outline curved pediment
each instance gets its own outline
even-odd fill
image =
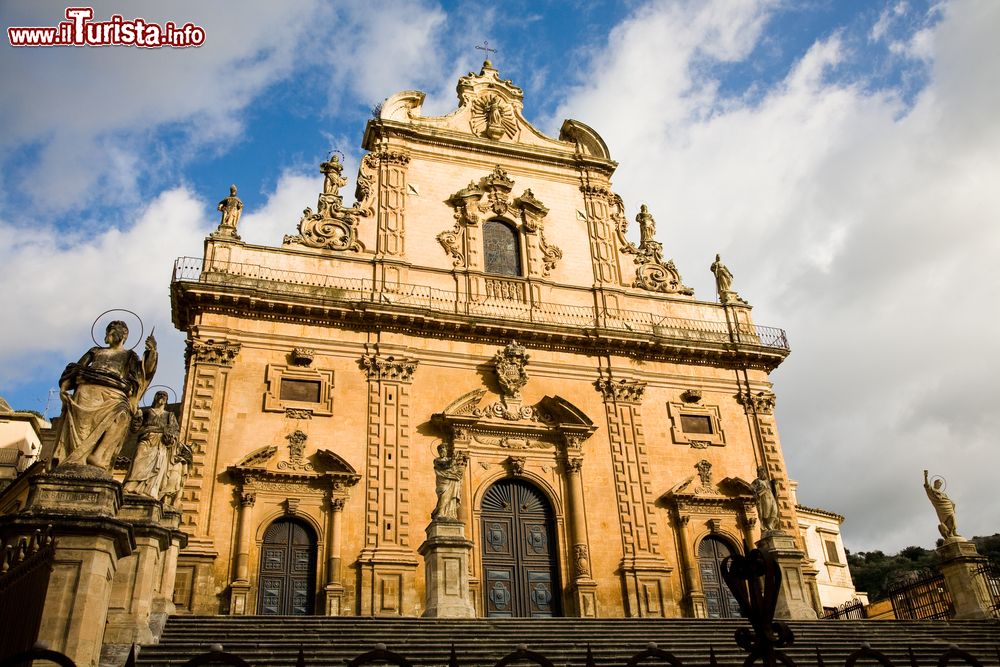
[[[344,459],[333,451],[324,449],[325,450],[318,450],[313,457],[318,465],[317,468],[318,472],[338,473],[342,473],[350,475],[357,475],[357,470]]]
[[[574,155],[583,155],[611,162],[606,144],[594,130],[577,121],[566,121],[558,138],[548,137],[523,117],[523,91],[510,80],[502,78],[490,61],[485,61],[479,73],[471,72],[459,79],[456,89],[459,105],[457,109],[443,116],[422,116],[425,93],[414,90],[401,91],[387,98],[378,110],[378,122],[403,124],[418,130],[425,127],[438,140],[447,132],[474,136],[489,141],[518,144]]]
[[[264,468],[268,462],[273,458],[277,451],[277,446],[265,446],[255,450],[244,457],[237,463],[237,467],[256,468]]]

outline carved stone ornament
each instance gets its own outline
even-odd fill
[[[569,458],[566,463],[566,469],[568,473],[573,474],[577,474],[581,473],[583,465],[583,458]]]
[[[241,343],[210,340],[192,340],[188,342],[187,355],[189,361],[192,357],[196,363],[216,365],[226,367],[232,366],[241,348]]]
[[[418,364],[418,360],[405,358],[397,358],[391,355],[383,357],[375,354],[367,354],[362,356],[359,363],[369,380],[392,380],[406,382],[410,382]]]
[[[255,504],[256,498],[256,493],[252,491],[245,491],[239,493],[239,502],[241,506],[247,507],[251,507]]]
[[[292,470],[311,471],[313,468],[312,464],[305,460],[303,456],[306,442],[308,438],[307,434],[298,429],[286,437],[289,443],[289,460],[280,462],[277,466],[279,470]]]
[[[578,544],[574,546],[574,568],[576,577],[589,577],[591,573],[589,557],[589,550],[586,544]]]
[[[514,138],[518,130],[518,125],[512,107],[496,95],[487,95],[473,101],[470,122],[470,127],[474,133],[497,141],[503,137]]]
[[[312,411],[308,409],[292,408],[286,408],[285,413],[286,417],[292,419],[298,419],[303,420],[308,419],[312,419],[313,415]]]
[[[461,109],[468,108],[470,130],[475,134],[495,141],[505,138],[516,139],[520,131],[518,117],[523,107],[523,91],[509,80],[501,80],[498,72],[487,59],[478,75],[472,72],[459,79],[457,90]]]
[[[595,386],[600,393],[604,396],[605,400],[611,401],[630,402],[637,403],[642,401],[646,387],[646,383],[640,381],[623,379],[618,381],[603,378],[595,381]]]
[[[324,175],[323,191],[318,197],[317,212],[313,213],[310,208],[306,208],[299,223],[297,235],[285,235],[283,245],[302,245],[313,248],[342,251],[362,252],[364,248],[359,239],[357,229],[359,217],[370,217],[374,211],[369,208],[363,208],[358,204],[350,208],[345,208],[339,191],[347,182],[343,175],[343,166],[335,154],[330,159],[320,165],[320,170]]]
[[[523,474],[526,461],[526,457],[514,456],[510,456],[507,460],[508,465],[512,475],[519,476]]]
[[[300,366],[307,366],[311,365],[316,353],[314,349],[301,347],[295,347],[290,354],[290,360],[293,365]]]
[[[736,397],[737,401],[742,405],[748,413],[754,413],[762,415],[772,415],[775,407],[776,397],[774,393],[769,391],[763,391],[755,393],[745,391],[741,391]]]
[[[698,449],[706,449],[711,445],[711,441],[701,440],[689,440],[688,442],[691,448]]]
[[[700,481],[700,485],[696,490],[696,494],[702,494],[717,495],[718,493],[712,481],[712,464],[708,461],[703,459],[694,466],[697,469]]]
[[[636,246],[625,239],[627,227],[623,213],[611,214],[615,221],[622,252],[635,255],[636,277],[633,286],[651,291],[671,294],[694,295],[694,290],[682,284],[682,279],[672,259],[664,262],[662,245],[655,240],[655,221],[644,203],[635,219],[640,226],[641,240],[640,246]]]
[[[524,347],[513,341],[504,348],[496,353],[494,357],[494,364],[496,376],[501,387],[501,395],[505,397],[520,398],[521,389],[525,386],[528,380],[528,375],[525,368],[528,363],[529,357]]]
[[[548,276],[563,256],[561,249],[547,241],[544,235],[544,220],[550,210],[527,189],[517,198],[510,197],[515,183],[498,164],[491,173],[452,195],[446,202],[454,208],[455,223],[452,229],[439,233],[436,238],[452,259],[455,267],[465,266],[467,261],[464,249],[464,226],[475,226],[482,223],[486,217],[503,216],[512,222],[518,221],[523,234],[538,234],[538,250],[541,254],[542,276]]]
[[[681,399],[686,403],[698,403],[701,399],[703,395],[701,390],[697,389],[688,389],[680,394]]]

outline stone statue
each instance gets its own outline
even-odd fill
[[[655,221],[653,217],[650,213],[646,204],[642,204],[638,215],[635,217],[640,229],[640,247],[648,246],[650,242],[655,242]]]
[[[936,512],[939,522],[938,529],[943,538],[947,539],[960,537],[957,531],[956,523],[955,504],[946,494],[942,488],[943,480],[937,477],[931,485],[928,476],[928,470],[924,470],[924,489]]]
[[[710,268],[716,279],[716,284],[717,290],[720,300],[724,301],[729,292],[731,292],[733,276],[729,270],[721,261],[720,255],[717,254],[714,262]]]
[[[759,466],[757,470],[757,478],[750,484],[756,500],[758,515],[763,533],[780,530],[780,528],[777,503],[771,481],[768,477],[766,466]]]
[[[160,499],[166,506],[176,506],[180,499],[180,494],[184,487],[193,458],[193,453],[189,445],[175,439],[174,443],[168,448],[168,463],[164,477],[160,487]]]
[[[161,486],[169,465],[169,450],[178,438],[179,430],[175,417],[166,407],[168,396],[165,391],[157,391],[151,407],[143,408],[134,415],[131,426],[139,435],[136,453],[124,482],[124,491],[159,499]]]
[[[449,456],[448,445],[442,444],[437,447],[438,456],[434,461],[434,467],[436,478],[436,484],[437,504],[432,513],[432,520],[446,519],[457,520],[461,497],[461,483],[467,463],[467,456],[461,453]]]
[[[233,238],[238,240],[239,237],[236,231],[243,207],[243,202],[237,195],[237,187],[235,184],[230,186],[230,195],[219,202],[217,209],[223,214],[215,236]]]
[[[333,154],[328,161],[321,163],[320,169],[324,176],[323,194],[338,194],[340,189],[347,183],[347,179],[342,176],[343,166],[336,154]]]
[[[53,456],[55,465],[91,465],[110,471],[123,443],[140,396],[150,382],[155,372],[158,358],[155,338],[151,335],[146,338],[144,355],[141,361],[134,351],[124,348],[128,335],[127,324],[116,319],[107,326],[105,341],[109,347],[95,346],[84,354],[78,362],[69,364],[60,378],[60,395],[63,405],[60,427]]]

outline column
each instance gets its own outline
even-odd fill
[[[691,615],[695,618],[707,618],[707,612],[704,594],[702,589],[697,557],[692,548],[689,531],[690,515],[678,513],[676,521],[679,549],[683,563],[683,574],[685,587],[687,591]]]
[[[330,495],[329,504],[329,511],[327,549],[327,560],[326,583],[324,588],[325,606],[325,615],[330,616],[339,616],[341,612],[344,594],[344,588],[341,581],[343,509],[347,498]]]
[[[579,457],[569,457],[566,464],[566,475],[568,495],[568,509],[573,547],[573,565],[574,591],[578,615],[582,617],[595,618],[597,614],[596,584],[593,580],[587,535],[584,497],[583,493],[582,470],[583,459]]]
[[[235,615],[244,615],[250,613],[247,606],[250,587],[249,578],[250,542],[250,533],[251,509],[254,505],[256,497],[255,492],[241,490],[238,499],[239,507],[237,517],[237,554],[235,562],[233,580],[231,584],[230,614]]]

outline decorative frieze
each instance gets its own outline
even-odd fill
[[[217,341],[212,339],[202,340],[189,340],[186,355],[189,361],[193,359],[195,363],[222,366],[227,368],[232,366],[242,346],[239,342]]]
[[[391,355],[383,357],[375,354],[366,354],[361,357],[360,365],[369,380],[387,380],[403,382],[410,382],[419,362],[415,359],[405,358],[398,358]]]
[[[641,403],[645,394],[646,383],[640,381],[623,379],[616,381],[609,379],[602,378],[595,382],[595,386],[599,392],[603,395],[606,401],[610,401],[634,403]]]
[[[737,401],[744,406],[747,413],[753,413],[761,415],[772,415],[775,407],[776,397],[774,393],[770,391],[762,391],[755,393],[748,391],[741,391],[736,396]]]

